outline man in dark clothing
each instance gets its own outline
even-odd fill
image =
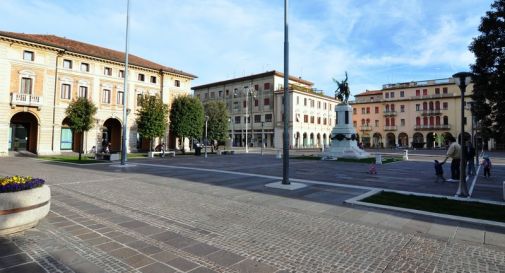
[[[440,179],[443,182],[447,181],[446,180],[443,175],[443,166],[442,166],[445,162],[444,160],[441,164],[438,160],[434,160],[434,166],[436,175],[436,179],[435,183],[438,183]]]
[[[467,174],[468,176],[477,174],[476,173],[475,166],[475,150],[471,142],[469,141],[466,142],[465,156],[467,163]]]

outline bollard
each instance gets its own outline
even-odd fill
[[[375,164],[382,164],[382,157],[380,153],[376,153],[376,155],[375,160],[376,160]]]
[[[279,150],[275,151],[277,152],[276,155],[276,159],[281,159],[282,157],[281,151]]]
[[[404,150],[403,160],[404,159],[405,160],[409,160],[408,155],[408,150]]]

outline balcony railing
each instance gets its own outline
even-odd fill
[[[370,131],[373,129],[371,128],[373,127],[369,126],[363,125],[365,126],[360,126],[360,131]]]
[[[396,116],[397,114],[397,112],[395,111],[388,110],[384,110],[384,116]]]
[[[41,107],[43,104],[43,97],[39,96],[34,96],[29,94],[15,93],[11,93],[11,104],[13,107],[18,105],[27,106],[32,106]]]
[[[397,130],[397,126],[384,126],[384,130],[387,131],[393,131]]]
[[[430,110],[422,110],[422,111],[421,115],[424,116],[432,116],[441,115],[441,110],[439,109],[432,109]]]
[[[415,130],[447,130],[451,128],[450,125],[416,125],[415,128]]]

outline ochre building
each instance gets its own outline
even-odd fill
[[[80,138],[69,129],[65,111],[71,101],[79,97],[86,97],[97,106],[96,122],[91,130],[84,133],[84,151],[90,151],[94,145],[99,151],[104,143],[110,142],[112,151],[119,151],[121,147],[123,98],[124,94],[124,52],[117,51],[52,35],[43,35],[6,32],[0,32],[0,156],[8,155],[10,151],[17,152],[27,151],[38,155],[57,154],[66,151],[77,151]],[[135,115],[140,97],[146,94],[160,96],[168,105],[174,97],[183,94],[189,94],[191,90],[191,82],[196,76],[185,72],[155,63],[133,55],[129,55],[127,107],[128,116],[127,121],[127,147],[130,152],[146,148],[147,142],[138,135],[135,124]],[[165,141],[176,142],[167,131]]]

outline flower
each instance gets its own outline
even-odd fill
[[[23,177],[25,176],[14,176],[10,177],[6,177],[0,178],[0,193],[9,192],[13,192],[25,190],[34,188],[42,186],[45,182],[43,179],[37,178],[33,178],[29,176]]]

